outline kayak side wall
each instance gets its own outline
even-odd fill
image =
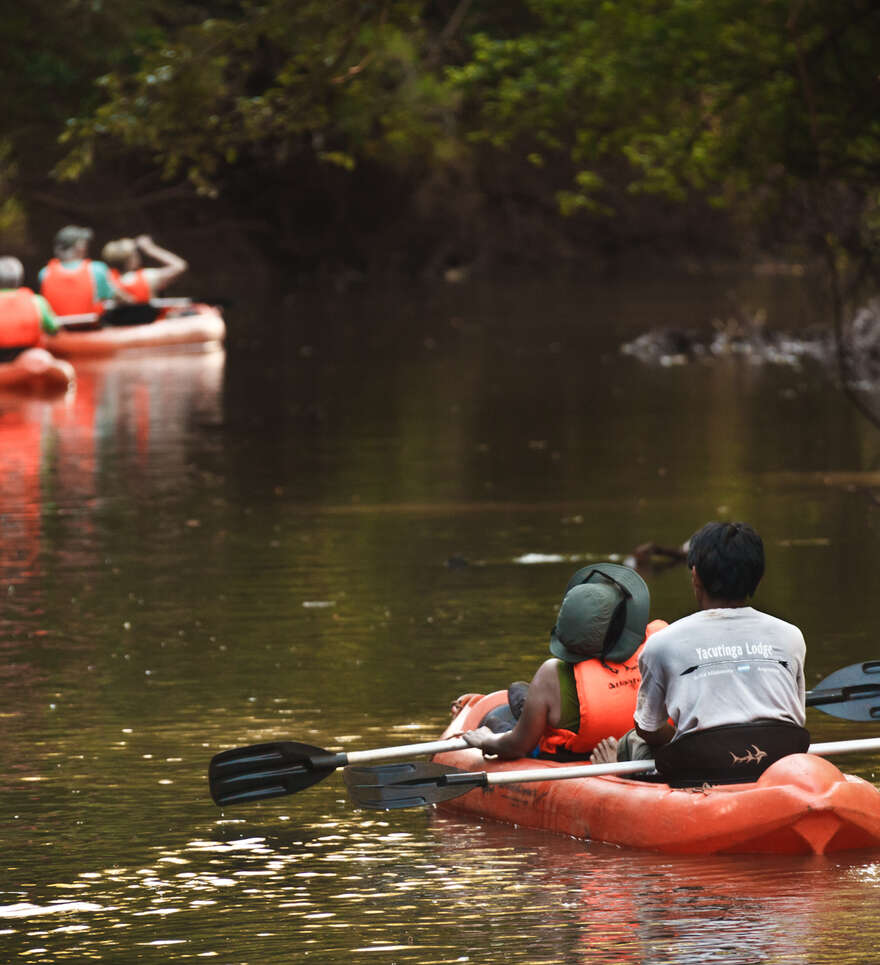
[[[0,363],[0,392],[20,393],[38,395],[47,395],[65,391],[75,380],[74,370],[68,361],[55,357],[42,348],[32,348],[23,352],[11,362]]]
[[[148,324],[135,326],[112,326],[94,331],[62,331],[55,335],[44,337],[44,346],[54,354],[65,357],[101,357],[115,354],[131,349],[156,348],[204,343],[223,343],[227,329],[222,316],[216,308],[206,305],[195,305],[193,314],[182,315],[172,315]]]

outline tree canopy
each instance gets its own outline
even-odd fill
[[[880,82],[880,7],[872,0],[765,0],[744,6],[739,0],[525,0],[499,6],[476,0],[229,0],[199,4],[141,0],[125,5],[67,0],[63,17],[39,0],[28,0],[7,18],[5,30],[10,56],[0,71],[10,102],[0,130],[6,177],[0,184],[0,231],[9,236],[27,215],[29,197],[50,176],[68,184],[134,164],[139,176],[131,191],[162,183],[229,202],[271,221],[285,202],[302,212],[317,198],[337,222],[359,216],[381,222],[376,195],[433,225],[438,211],[457,208],[474,232],[509,204],[597,230],[623,218],[635,221],[656,203],[694,211],[716,209],[760,239],[785,242],[857,274],[876,271],[880,217]],[[25,41],[36,24],[43,41],[37,53]],[[295,234],[298,225],[279,216],[278,232]]]

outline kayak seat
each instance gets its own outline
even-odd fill
[[[485,715],[478,726],[486,726],[494,733],[504,733],[513,729],[517,722],[508,704],[503,704],[494,708]]]
[[[657,748],[654,756],[658,775],[671,783],[735,783],[755,780],[774,762],[787,755],[806,752],[810,744],[810,735],[806,729],[790,722],[775,720],[759,720],[745,724],[725,725],[691,733]]]
[[[160,309],[148,303],[120,304],[109,309],[102,314],[100,320],[102,326],[132,326],[149,324],[155,321],[160,313]]]

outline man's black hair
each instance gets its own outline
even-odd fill
[[[733,601],[744,600],[753,595],[764,573],[764,552],[762,539],[753,528],[742,522],[720,522],[712,521],[705,525],[693,535],[689,543],[687,565],[694,568],[709,596],[718,600]]]

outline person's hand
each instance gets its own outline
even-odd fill
[[[454,717],[458,715],[465,705],[474,695],[470,693],[459,695],[451,704],[450,709],[450,714]]]
[[[482,726],[473,730],[465,732],[462,736],[468,745],[476,748],[483,749],[487,741],[495,738],[496,736],[492,730],[486,726]]]
[[[138,247],[151,247],[153,243],[151,236],[144,234],[135,237],[135,242]]]

